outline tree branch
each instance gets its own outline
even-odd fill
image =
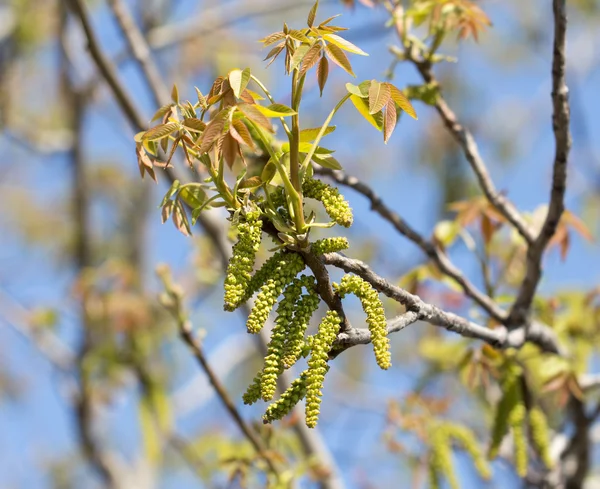
[[[508,324],[512,326],[518,326],[526,322],[542,273],[541,260],[550,240],[554,234],[564,210],[564,199],[566,188],[568,155],[571,147],[570,120],[570,111],[566,81],[566,59],[565,52],[567,20],[565,0],[553,0],[554,24],[554,35],[552,73],[552,95],[553,111],[552,122],[556,148],[553,167],[552,187],[547,215],[540,231],[534,242],[530,243],[527,254],[525,277],[509,315]]]
[[[528,225],[523,219],[519,211],[510,200],[496,189],[484,161],[481,156],[476,142],[471,132],[462,125],[455,114],[450,108],[442,96],[439,93],[436,99],[435,107],[446,128],[460,146],[468,162],[475,173],[481,188],[489,201],[515,228],[527,243],[532,243],[534,239],[533,233]],[[431,70],[431,65],[429,61],[417,59],[414,53],[414,49],[408,48],[405,55],[414,64],[426,83],[439,85]]]
[[[371,204],[371,209],[379,214],[382,218],[386,220],[401,234],[413,242],[431,259],[441,272],[452,279],[461,287],[465,294],[473,300],[493,318],[499,322],[504,322],[507,316],[506,312],[501,308],[488,296],[483,293],[463,275],[459,269],[450,261],[449,257],[432,242],[426,239],[409,225],[402,217],[386,205],[380,197],[367,185],[354,176],[349,176],[343,172],[322,168],[315,168],[316,173],[329,176],[340,184],[350,187],[367,198]]]
[[[364,263],[358,260],[348,258],[338,253],[323,254],[324,263],[335,266],[347,272],[356,274],[371,284],[376,290],[406,307],[408,311],[417,314],[417,319],[439,326],[463,336],[484,341],[497,348],[519,348],[528,340],[547,352],[560,353],[561,349],[553,331],[538,323],[532,324],[526,334],[524,327],[510,332],[503,326],[493,329],[488,328],[469,321],[453,313],[443,311],[439,307],[425,302],[420,298],[389,282],[375,273]],[[367,332],[359,332],[351,336],[359,344],[364,344],[367,338]],[[344,346],[353,346],[349,339],[344,337]],[[397,321],[408,321],[414,319],[410,316],[402,320],[398,318]]]

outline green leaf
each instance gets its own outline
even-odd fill
[[[171,134],[179,129],[179,124],[175,123],[168,123],[156,126],[150,129],[143,135],[142,139],[146,141],[156,141],[167,137]]]
[[[361,115],[371,124],[378,130],[381,131],[383,127],[383,123],[381,113],[372,115],[369,110],[368,102],[364,99],[354,94],[350,96],[350,100]]]
[[[166,205],[171,198],[178,190],[180,186],[180,184],[179,180],[175,180],[163,198],[159,207],[162,207]]]
[[[179,96],[178,89],[176,84],[174,84],[172,89],[171,96],[173,103],[178,104],[179,102]]]
[[[315,18],[319,3],[319,0],[317,0],[310,10],[307,19],[307,23],[308,27],[312,27],[314,23]]]
[[[240,98],[241,94],[248,84],[251,76],[250,68],[245,68],[243,71],[238,69],[233,70],[228,74],[229,83],[233,91],[236,98]]]
[[[293,29],[288,32],[288,36],[302,43],[309,43],[310,41],[308,37],[301,31],[299,30]]]
[[[309,153],[311,149],[313,144],[309,142],[299,142],[299,153]],[[317,146],[316,151],[315,149],[315,154],[327,155],[332,154],[335,150],[330,150],[326,148]],[[284,153],[290,153],[290,144],[287,142],[282,144],[281,149]]]
[[[256,105],[255,106],[264,116],[269,117],[282,117],[295,115],[298,113],[291,108],[281,104],[272,104],[267,107]]]
[[[328,41],[340,48],[351,53],[364,56],[369,56],[368,54],[350,42],[339,36],[334,34],[326,34],[322,37]]]
[[[372,80],[369,90],[369,110],[370,114],[374,114],[381,111],[386,104],[390,100],[391,94],[389,87],[384,83],[380,83],[376,80]]]
[[[388,87],[390,91],[391,97],[397,106],[409,115],[416,120],[418,118],[414,109],[412,105],[408,99],[398,88],[393,85],[389,83],[384,83]]]
[[[294,70],[299,66],[302,61],[304,57],[312,47],[303,43],[302,45],[298,46],[295,51],[291,59],[290,64],[290,71]]]
[[[356,76],[353,71],[350,63],[347,57],[343,51],[338,47],[334,44],[326,44],[325,50],[328,56],[332,61],[343,69],[349,74],[354,77]]]
[[[261,174],[261,179],[263,183],[264,184],[269,183],[273,178],[277,172],[277,168],[274,162],[273,161],[269,161],[264,167]]]
[[[322,156],[313,155],[312,160],[320,165],[325,168],[328,168],[334,170],[342,170],[342,167],[338,160],[331,156],[326,155]]]
[[[198,184],[188,184],[180,189],[179,195],[185,202],[189,206],[193,209],[199,207],[205,202],[207,197],[205,192],[203,188]]]
[[[281,32],[276,32],[271,34],[260,40],[265,46],[267,46],[281,40],[285,38],[285,34],[284,33],[280,31]]]
[[[369,98],[369,92],[371,81],[367,80],[368,81],[361,82],[358,86],[350,83],[346,83],[346,88],[348,92],[359,97],[364,98]]]
[[[457,222],[448,220],[445,220],[438,222],[434,228],[434,232],[433,233],[436,240],[438,242],[445,247],[450,246],[455,240],[460,233],[461,227]]]
[[[202,93],[196,86],[195,88],[197,95],[199,105],[203,108],[205,108],[207,107],[207,103],[206,98]]]
[[[320,132],[321,128],[310,128],[301,130],[299,134],[299,140],[302,144],[302,142],[310,142],[315,140]],[[327,135],[335,131],[336,126],[328,126],[324,132],[323,136]]]
[[[238,188],[242,189],[249,188],[255,188],[261,186],[263,182],[262,182],[261,178],[257,176],[253,176],[253,177],[248,178],[241,181]]]

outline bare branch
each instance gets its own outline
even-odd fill
[[[512,326],[523,324],[526,320],[542,274],[541,260],[550,240],[554,234],[564,210],[564,199],[566,188],[568,155],[571,147],[570,120],[570,111],[566,81],[566,62],[565,51],[567,22],[565,0],[553,0],[554,22],[554,37],[552,71],[552,95],[553,111],[552,122],[556,148],[553,167],[552,187],[547,215],[538,236],[529,246],[527,254],[526,271],[525,277],[509,316],[508,324]]]
[[[358,260],[348,258],[338,253],[323,254],[324,263],[335,266],[347,272],[356,274],[368,282],[378,291],[404,305],[408,311],[417,313],[418,319],[446,329],[466,337],[482,340],[497,348],[519,348],[528,340],[548,352],[557,353],[561,351],[553,331],[538,323],[532,324],[527,332],[522,328],[509,332],[504,326],[492,329],[474,323],[453,313],[443,311],[439,307],[425,302],[419,297],[410,293],[399,287],[390,283],[375,273],[364,263]],[[364,344],[366,337],[366,332],[360,332],[350,337],[359,340],[357,344]],[[344,339],[345,346],[351,346],[348,339]],[[401,321],[413,320],[411,316]]]
[[[457,117],[440,94],[436,99],[435,107],[447,129],[460,146],[467,160],[475,173],[481,188],[489,201],[515,228],[527,243],[532,243],[534,239],[533,233],[518,210],[510,200],[496,189],[484,161],[481,156],[476,142],[471,132],[459,122]],[[429,83],[439,84],[431,71],[431,62],[417,59],[410,48],[407,51],[407,59],[412,61],[425,81]]]
[[[432,242],[426,239],[409,225],[400,215],[386,205],[382,199],[367,185],[354,176],[350,176],[342,172],[316,167],[315,172],[330,177],[340,184],[350,187],[364,196],[370,201],[372,210],[376,212],[384,219],[391,223],[398,232],[406,237],[414,243],[432,260],[442,273],[454,280],[462,289],[466,295],[472,299],[493,318],[500,322],[505,321],[507,313],[501,308],[488,296],[483,293],[463,275],[459,269],[450,261],[449,257]]]

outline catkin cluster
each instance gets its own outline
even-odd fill
[[[476,438],[472,431],[464,426],[449,422],[433,422],[429,428],[430,458],[429,463],[430,487],[440,487],[440,480],[443,476],[448,482],[448,485],[453,489],[458,489],[459,485],[455,474],[452,456],[453,442],[463,449],[470,455],[477,470],[482,478],[487,479],[491,478],[491,470],[477,443]]]
[[[544,465],[549,468],[552,468],[553,464],[549,449],[550,445],[550,439],[548,423],[545,413],[539,407],[535,406],[528,411],[528,418],[531,436],[533,443],[533,445]]]
[[[387,369],[391,366],[391,360],[389,340],[387,336],[387,327],[383,305],[377,293],[368,282],[357,276],[351,275],[345,275],[342,279],[340,284],[333,284],[334,288],[342,298],[348,294],[354,294],[360,299],[363,310],[367,316],[367,322],[371,335],[371,341],[373,345],[376,361],[380,368]]]
[[[351,227],[353,220],[353,216],[352,211],[348,203],[340,193],[338,189],[316,179],[308,178],[303,181],[302,190],[305,197],[312,198],[321,201],[329,217],[338,224],[345,227]]]
[[[307,370],[301,374],[299,378],[293,381],[291,385],[286,390],[277,401],[268,406],[263,417],[263,423],[270,423],[276,420],[280,420],[290,412],[294,406],[304,398],[306,394],[306,380]]]
[[[332,253],[341,251],[347,249],[349,246],[348,240],[344,237],[333,237],[319,240],[311,244],[311,251],[317,255],[321,255],[327,253]]]
[[[329,310],[321,321],[317,334],[313,337],[311,354],[308,364],[308,369],[306,375],[306,425],[311,428],[315,427],[317,423],[320,410],[323,382],[328,369],[328,356],[330,351],[339,331],[341,320],[337,312]]]
[[[304,262],[301,256],[296,253],[283,253],[270,274],[266,277],[266,281],[261,287],[251,312],[247,321],[247,328],[248,332],[255,334],[261,331],[275,303],[285,287],[292,281],[294,277],[304,269]]]
[[[228,311],[233,311],[242,304],[251,279],[255,261],[255,257],[260,245],[262,232],[262,224],[259,211],[254,211],[246,214],[244,220],[240,220],[238,227],[238,240],[233,247],[231,257],[227,269],[224,287],[225,291],[224,298],[224,309]]]

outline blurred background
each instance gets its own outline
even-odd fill
[[[178,333],[174,321],[156,299],[162,289],[154,268],[166,262],[185,293],[185,302],[209,362],[244,419],[285,456],[305,487],[317,487],[323,472],[336,474],[347,488],[422,487],[421,447],[392,424],[389,411],[420,391],[445,401],[444,411],[485,433],[486,412],[428,357],[429,338],[442,334],[420,323],[392,337],[393,369],[379,372],[367,347],[356,347],[337,358],[326,381],[319,428],[309,433],[292,418],[271,427],[259,424],[264,405],[244,407],[240,396],[261,365],[261,345],[245,332],[243,314],[222,312],[222,261],[210,230],[195,226],[192,238],[181,235],[170,222],[162,225],[158,206],[168,186],[158,171],[159,185],[138,176],[133,135],[138,132],[91,59],[80,20],[70,9],[68,0],[3,0],[0,13],[0,488],[127,488],[239,487],[246,473],[249,487],[262,487],[252,474],[252,452]],[[548,198],[554,147],[551,124],[550,79],[552,11],[547,1],[486,0],[479,3],[494,24],[475,40],[445,43],[443,50],[459,61],[435,66],[449,104],[475,135],[496,182],[522,210],[533,213]],[[93,32],[144,125],[160,105],[121,30],[118,15],[135,20],[148,44],[163,85],[178,84],[181,99],[195,99],[195,85],[206,94],[215,76],[246,65],[270,87],[276,100],[289,104],[289,83],[278,60],[266,70],[260,38],[281,28],[282,22],[302,27],[312,1],[96,0],[85,2]],[[427,237],[438,221],[449,216],[448,204],[475,194],[474,179],[465,160],[430,106],[415,102],[419,121],[403,117],[389,144],[349,106],[336,116],[337,131],[328,138],[345,170],[369,183],[390,206]],[[569,1],[568,64],[573,140],[567,208],[582,219],[591,235],[597,235],[600,209],[600,37],[600,3],[593,0]],[[371,55],[352,59],[357,80],[391,77],[399,88],[419,82],[418,74],[410,65],[396,64],[389,48],[399,43],[386,10],[375,2],[321,1],[320,19],[342,12],[338,24],[351,28],[346,37]],[[366,199],[346,188],[356,221],[348,232],[352,255],[367,261],[381,274],[397,282],[426,261],[422,253],[370,210]],[[548,254],[541,295],[592,290],[600,282],[600,248],[584,236],[573,232],[565,261],[556,247]],[[320,98],[316,78],[308,79],[304,103],[306,128],[319,126],[351,80],[341,69],[333,68],[324,98]],[[418,286],[424,299],[458,312],[469,312],[469,304],[457,291],[426,280]],[[466,245],[452,247],[451,256],[473,282],[482,285],[480,266]],[[519,487],[511,468],[499,461],[488,487]],[[461,487],[483,487],[471,466],[457,454]],[[357,325],[362,318],[360,308],[352,309]],[[390,318],[397,306],[385,303]]]

